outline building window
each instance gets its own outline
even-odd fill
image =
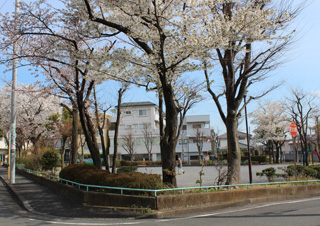
[[[182,130],[187,130],[187,125],[183,125],[182,128]]]
[[[146,116],[147,114],[147,110],[145,109],[141,110],[139,110],[139,116]]]
[[[126,116],[127,115],[131,115],[131,111],[125,111]]]
[[[191,161],[198,160],[199,160],[199,156],[197,155],[195,156],[191,155],[190,158]]]
[[[132,129],[132,125],[125,125],[125,129],[128,129],[126,130],[131,129]]]
[[[142,129],[146,129],[146,124],[139,124],[139,129],[144,130]]]
[[[201,124],[193,124],[193,129],[200,129],[201,128]]]

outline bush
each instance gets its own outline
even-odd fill
[[[32,170],[37,171],[41,169],[40,158],[40,156],[37,156],[31,155],[26,157],[21,158],[20,157],[18,161],[17,162],[17,163],[22,164],[24,164],[26,169],[28,169]]]
[[[310,166],[306,166],[305,168],[304,166],[303,173],[306,177],[312,178],[316,178],[318,173],[318,171],[312,167]]]
[[[48,150],[50,151],[46,151],[42,156],[40,160],[40,163],[43,170],[51,170],[55,167],[56,167],[58,163],[59,157],[56,151],[52,150]]]
[[[277,176],[276,173],[276,169],[273,167],[268,167],[270,168],[263,169],[262,172],[257,172],[256,175],[262,177],[262,176],[266,176],[269,182],[273,182],[276,176]]]
[[[69,180],[76,182],[83,183],[81,182],[85,181],[83,177],[84,177],[84,174],[90,171],[98,171],[98,170],[95,166],[84,163],[79,163],[81,164],[76,164],[70,165],[65,168],[61,170],[59,175],[60,177],[61,178]]]
[[[120,166],[138,166],[139,163],[138,162],[134,162],[122,160],[120,162]]]
[[[318,179],[320,179],[320,165],[311,165],[313,166],[309,166],[312,167],[315,171],[316,169],[317,173],[315,177]]]
[[[118,187],[132,188],[151,189],[160,189],[164,187],[161,179],[161,175],[150,174],[146,174],[134,172],[111,174],[107,171],[103,170],[99,170],[95,167],[90,165],[84,164],[74,164],[76,165],[71,165],[63,169],[60,173],[60,178],[65,179],[84,184],[97,185],[103,186]],[[134,167],[133,165],[129,167]]]
[[[125,173],[134,172],[136,171],[138,167],[136,166],[122,166],[117,169],[117,173]]]
[[[267,156],[263,155],[259,155],[261,156],[251,156],[251,161],[258,162],[259,164],[267,162]],[[241,156],[241,161],[245,162],[246,161],[248,160],[248,157],[246,156]]]

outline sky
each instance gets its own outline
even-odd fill
[[[286,62],[275,70],[269,74],[269,79],[257,86],[253,86],[249,91],[248,96],[250,96],[250,92],[254,93],[265,87],[281,83],[281,86],[263,98],[250,103],[247,108],[249,114],[258,108],[259,103],[265,101],[274,101],[284,99],[290,96],[290,88],[294,89],[298,88],[308,93],[312,93],[320,99],[320,74],[319,70],[320,62],[320,46],[319,42],[320,38],[320,0],[309,0],[308,4],[296,19],[292,25],[292,29],[296,29],[296,39],[290,50],[285,54],[284,58]],[[189,111],[188,115],[193,115],[210,114],[211,128],[214,128],[220,135],[226,131],[224,124],[221,120],[215,105],[211,98],[208,95],[207,98]],[[131,88],[125,95],[124,102],[149,101],[157,103],[157,99],[154,93],[147,93],[141,88]],[[0,0],[0,13],[14,12],[14,0]],[[27,83],[31,81],[36,81],[36,78],[30,78],[30,73],[25,69],[18,69],[18,82]],[[0,86],[3,85],[2,79],[11,80],[12,72],[2,73],[6,68],[0,65]],[[239,131],[245,132],[245,121],[239,125]],[[254,126],[249,124],[250,131],[254,130]],[[293,0],[298,4],[304,0]],[[201,72],[198,76],[204,76]]]

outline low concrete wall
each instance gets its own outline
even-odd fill
[[[272,201],[279,200],[283,200],[306,197],[315,196],[320,196],[320,185],[308,185],[307,186],[301,185],[292,187],[288,187],[264,188],[245,190],[239,190],[216,192],[203,193],[189,194],[179,195],[163,196],[159,196],[157,200],[157,206],[158,210],[163,210],[175,208],[190,208],[197,206],[197,207],[209,205],[222,205],[228,203],[254,203]]]
[[[26,171],[17,169],[16,172],[35,182],[41,185],[58,192],[80,204],[93,205],[98,206],[121,207],[133,207],[131,206],[156,209],[156,197],[147,197],[131,195],[125,195],[97,192],[90,191],[88,192],[80,190],[69,185],[62,184],[27,172]]]
[[[163,195],[155,197],[148,197],[129,195],[122,195],[99,192],[91,192],[82,191],[70,186],[49,180],[45,178],[28,173],[22,170],[17,170],[18,173],[42,185],[59,192],[65,196],[72,199],[81,204],[100,206],[125,207],[139,207],[150,208],[156,210],[171,210],[175,211],[178,209],[210,207],[215,206],[229,206],[239,204],[265,202],[279,200],[287,200],[315,196],[320,196],[320,184],[292,186],[286,186],[271,188],[264,188],[245,190],[238,190],[203,193],[194,193],[179,195]]]

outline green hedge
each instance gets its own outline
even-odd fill
[[[296,165],[296,168],[297,176],[304,177],[304,176],[306,177],[320,179],[320,165],[314,165],[308,166],[300,165]],[[286,173],[289,178],[294,176],[294,165],[290,165],[281,169]]]
[[[103,170],[99,170],[95,167],[91,165],[83,164],[74,164],[76,165],[71,165],[61,170],[59,177],[65,179],[84,184],[97,185],[103,186],[118,187],[132,188],[149,189],[160,189],[164,188],[164,186],[161,179],[161,175],[151,174],[147,174],[135,172],[123,173],[112,174],[107,171]]]
[[[122,167],[118,167],[117,172],[118,173],[125,173],[134,172],[136,171],[138,167],[136,166],[120,166]]]
[[[263,155],[258,155],[260,156],[251,156],[251,161],[258,162],[259,162],[259,164],[267,162],[267,156]],[[243,162],[248,160],[248,157],[246,156],[241,156],[241,161],[243,161]]]

